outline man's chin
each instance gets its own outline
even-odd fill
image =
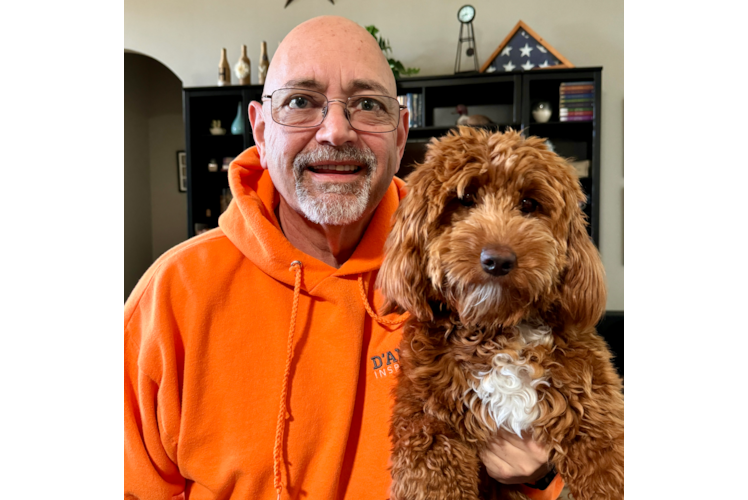
[[[326,193],[314,195],[310,197],[300,197],[299,202],[301,211],[306,218],[312,222],[323,225],[342,226],[352,224],[361,220],[364,216],[368,202],[368,197],[363,199],[351,194],[334,194]]]

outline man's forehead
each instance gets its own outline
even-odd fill
[[[358,78],[343,83],[343,91],[350,94],[364,92],[370,92],[378,94],[386,95],[390,94],[385,85],[373,79]],[[327,84],[313,77],[302,77],[288,80],[281,85],[286,88],[300,88],[314,90],[323,93],[327,90]]]
[[[396,83],[386,59],[375,38],[363,28],[348,20],[334,17],[321,17],[306,22],[293,30],[281,44],[269,68],[266,91],[271,91],[280,88],[306,88],[324,93],[347,94],[361,93],[380,94],[396,97]]]

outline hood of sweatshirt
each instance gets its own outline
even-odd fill
[[[238,156],[231,164],[228,174],[233,199],[228,208],[219,219],[219,226],[234,245],[263,272],[279,281],[294,286],[294,278],[288,267],[295,261],[302,261],[304,278],[301,288],[306,291],[312,290],[322,280],[331,276],[357,275],[376,270],[381,266],[384,244],[391,227],[391,218],[405,193],[403,180],[394,178],[373,216],[361,241],[350,258],[338,270],[296,249],[285,237],[275,215],[275,209],[279,202],[279,196],[267,171],[262,168],[256,147],[251,147]]]

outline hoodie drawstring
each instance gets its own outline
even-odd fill
[[[281,462],[282,446],[287,415],[287,397],[288,385],[291,363],[293,356],[294,338],[301,285],[301,278],[303,265],[299,260],[291,263],[290,270],[295,272],[295,279],[292,310],[288,337],[286,362],[281,391],[273,454],[274,487],[277,493],[277,500],[281,499],[282,488],[281,479]],[[363,280],[363,275],[359,274],[358,279],[361,298],[367,313],[376,321],[381,324],[393,325],[402,323],[410,316],[407,312],[392,320],[387,319],[376,314],[370,306]]]
[[[292,262],[289,270],[295,270],[295,280],[293,301],[290,324],[288,338],[286,362],[282,385],[275,439],[273,457],[274,455],[274,486],[278,496],[276,497],[280,500],[282,491],[281,478],[281,458],[283,437],[287,412],[286,402],[287,398],[288,381],[290,372],[290,368],[293,355],[293,346],[301,284],[302,263],[299,261]]]
[[[400,324],[406,321],[409,316],[407,311],[393,320],[389,320],[376,314],[371,307],[368,300],[368,296],[363,281],[363,275],[359,273],[358,277],[359,289],[362,301],[367,312],[371,318],[381,324],[393,325]]]

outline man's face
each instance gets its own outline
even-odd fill
[[[373,212],[381,200],[398,168],[407,135],[407,112],[400,112],[399,128],[389,133],[367,133],[354,130],[346,118],[343,103],[330,103],[328,112],[321,126],[310,128],[285,127],[273,121],[270,101],[251,104],[250,116],[263,167],[268,169],[276,189],[291,208],[313,222],[325,225],[348,225]],[[300,34],[291,32],[277,53],[273,75],[268,75],[264,94],[269,95],[278,88],[296,88],[319,91],[331,99],[345,100],[354,94],[375,94],[396,97],[394,79],[373,37],[364,31],[365,38],[349,25],[334,27],[318,26]]]

